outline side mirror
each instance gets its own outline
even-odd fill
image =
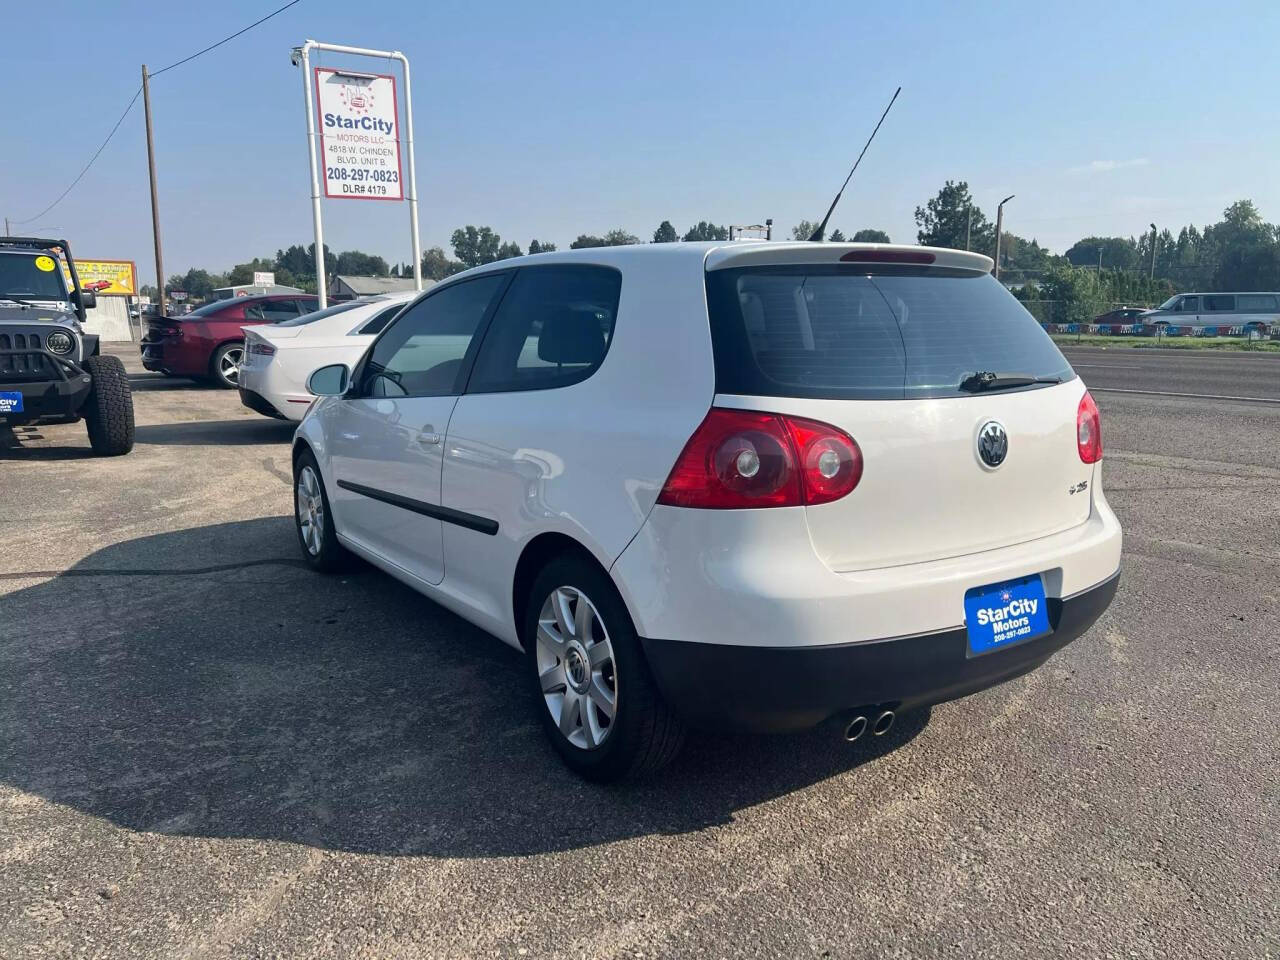
[[[73,299],[85,310],[96,308],[96,292],[91,290],[78,290],[73,293]]]
[[[309,377],[307,383],[307,390],[317,396],[342,396],[346,394],[350,386],[350,369],[344,364],[332,364],[317,369]]]

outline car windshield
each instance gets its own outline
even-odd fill
[[[55,258],[48,254],[0,254],[0,297],[13,297],[29,300],[66,300],[66,289],[61,271]]]
[[[336,304],[321,310],[314,311],[295,318],[278,323],[276,327],[289,327],[304,326],[329,317],[346,312],[357,307],[366,305],[377,301],[373,300],[354,300]]]
[[[1179,300],[1179,295],[1175,295],[1161,304],[1157,309],[1162,310],[1171,310]]]

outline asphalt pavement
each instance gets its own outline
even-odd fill
[[[1062,348],[1075,369],[1091,388],[1122,392],[1189,395],[1195,398],[1235,397],[1280,402],[1280,353],[1242,352],[1178,349],[1144,348],[1076,347],[1067,345]]]
[[[1259,393],[1278,362],[1245,356],[1174,359],[1139,351],[1070,351],[1103,409],[1106,490],[1127,531],[1118,599],[1093,630],[1030,676],[903,721],[886,739],[848,746],[827,732],[780,738],[695,736],[675,766],[652,782],[604,788],[580,782],[561,766],[538,727],[518,655],[376,570],[327,579],[302,567],[290,517],[289,427],[244,411],[233,394],[143,374],[132,357],[139,425],[136,451],[123,459],[91,459],[81,424],[24,432],[19,448],[0,451],[0,957],[1000,957],[1280,957],[1280,709],[1280,405],[1107,392],[1106,384],[1191,383],[1199,394]]]

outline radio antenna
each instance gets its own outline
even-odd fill
[[[848,184],[893,104],[901,91],[901,87],[899,86],[884,111],[841,187],[820,224],[808,239],[812,242],[819,242],[823,240],[824,234],[830,218],[842,196],[843,191]]]

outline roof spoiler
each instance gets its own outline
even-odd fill
[[[706,270],[712,270],[755,265],[807,264],[842,263],[853,265],[865,264],[949,268],[984,273],[992,271],[993,260],[985,255],[967,251],[899,244],[869,244],[793,242],[727,246],[711,249],[706,259]]]

